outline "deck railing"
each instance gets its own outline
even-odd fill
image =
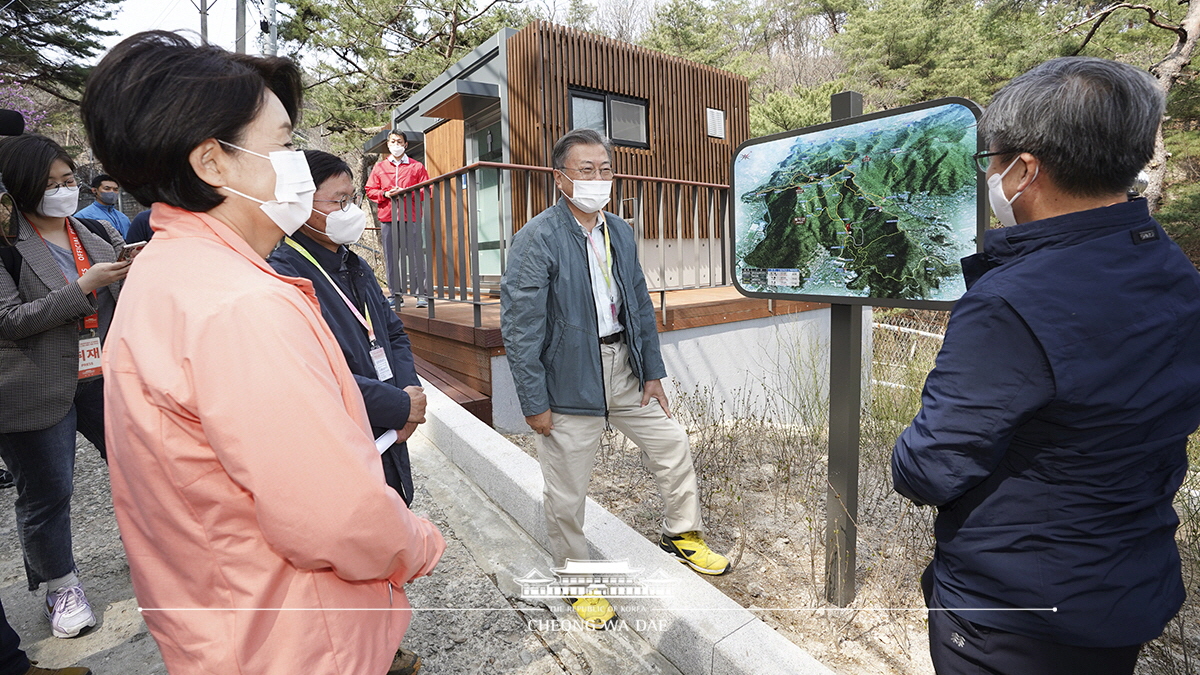
[[[409,282],[410,261],[399,250],[385,251],[399,270],[403,288],[392,292],[429,298],[428,317],[434,318],[438,302],[468,303],[474,307],[474,325],[481,326],[482,307],[499,303],[499,281],[506,268],[508,247],[514,232],[558,199],[551,168],[486,162],[478,162],[406,189],[393,199],[392,212],[419,222],[424,235],[425,289]],[[729,285],[728,186],[681,180],[624,175],[614,177],[613,199],[605,209],[617,214],[633,226],[649,291],[662,294],[671,290]]]

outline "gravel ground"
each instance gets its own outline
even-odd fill
[[[448,541],[445,555],[433,574],[409,586],[409,600],[417,610],[403,644],[423,657],[422,675],[473,673],[514,673],[519,675],[580,674],[678,673],[672,666],[632,631],[585,632],[565,604],[550,606],[524,604],[512,579],[536,568],[549,570],[549,556],[504,514],[498,511],[444,456],[419,435],[410,442],[418,491],[413,510],[436,523]],[[72,511],[75,552],[81,578],[100,624],[75,640],[54,639],[40,608],[43,595],[27,592],[13,509],[15,489],[0,491],[0,535],[7,544],[0,549],[0,594],[8,619],[21,636],[23,650],[47,667],[86,665],[97,675],[158,675],[167,673],[158,651],[139,614],[111,505],[107,469],[94,448],[80,437]]]

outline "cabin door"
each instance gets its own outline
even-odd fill
[[[498,282],[503,271],[501,258],[503,234],[502,230],[501,171],[494,168],[481,168],[476,171],[476,209],[479,256],[479,272],[483,287],[489,287]],[[476,162],[503,162],[501,124],[498,118],[494,123],[474,127],[468,136],[468,164]]]

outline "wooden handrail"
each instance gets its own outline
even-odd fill
[[[552,173],[554,169],[547,167],[480,161],[440,175],[406,188],[396,196],[404,195],[411,192],[466,173],[478,168],[492,168],[506,170],[522,170],[546,173]],[[715,184],[677,179],[620,174],[614,174],[614,179],[633,180],[642,180],[668,184],[672,184],[717,189],[728,189],[728,185]]]

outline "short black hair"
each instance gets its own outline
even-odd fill
[[[318,150],[305,150],[304,153],[315,185],[319,189],[324,182],[330,178],[342,175],[352,175],[351,169],[345,161],[330,153]]]
[[[205,212],[222,203],[225,197],[197,177],[188,160],[192,150],[207,139],[216,139],[235,144],[259,112],[267,89],[280,99],[294,127],[298,123],[302,102],[301,72],[291,59],[234,54],[210,44],[195,45],[174,32],[148,31],[132,35],[112,49],[91,72],[79,110],[95,156],[127,192],[144,204],[162,202],[194,212]]]
[[[73,172],[77,165],[61,146],[53,140],[40,134],[24,134],[0,139],[0,174],[18,210],[24,213],[35,213],[46,191],[46,186],[51,166],[56,159],[66,163]]]
[[[398,136],[404,141],[406,145],[411,144],[411,141],[407,133],[403,131],[394,129],[388,132],[388,140],[393,136]]]
[[[107,174],[99,174],[91,180],[90,184],[93,189],[101,187],[100,186],[102,182],[107,181],[120,184],[119,182],[111,176]]]

